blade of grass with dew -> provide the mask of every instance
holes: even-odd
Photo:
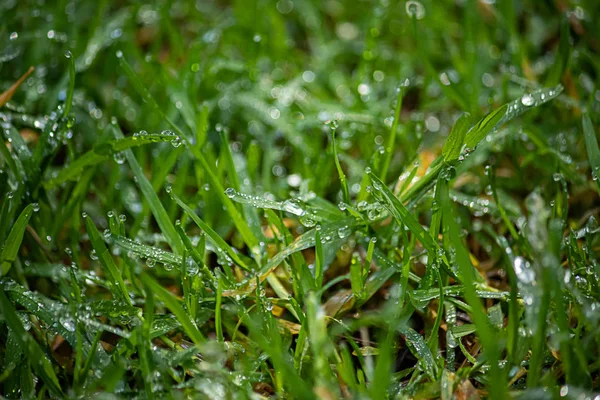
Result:
[[[175,140],[173,135],[163,134],[143,134],[145,135],[132,136],[118,139],[98,144],[91,150],[75,160],[64,169],[60,171],[58,175],[45,183],[46,188],[51,188],[70,180],[77,180],[78,178],[85,169],[99,164],[107,160],[111,155],[136,147],[154,143],[167,142],[171,142]]]
[[[144,319],[141,325],[137,327],[138,341],[137,346],[138,350],[138,354],[140,361],[140,368],[142,373],[142,377],[147,398],[152,400],[154,397],[152,381],[153,379],[152,372],[156,370],[156,367],[152,361],[151,340],[151,333],[155,311],[155,307],[153,295],[153,291],[145,283],[144,287],[145,297],[145,306]]]
[[[129,148],[125,153],[132,172],[137,180],[138,185],[150,207],[152,213],[171,248],[177,254],[183,253],[183,245],[165,209],[136,159],[134,154]],[[113,124],[115,134],[118,139],[122,139],[123,135],[118,126]]]
[[[167,181],[167,176],[171,173],[179,158],[184,151],[184,146],[173,149],[164,148],[161,152],[160,158],[163,162],[153,168],[151,180],[151,184],[155,192],[158,193],[159,191]],[[136,217],[130,231],[130,236],[135,237],[141,228],[143,223],[151,211],[148,203],[147,202],[142,205],[142,210]],[[161,156],[166,153],[166,158]]]
[[[500,350],[496,340],[496,335],[489,323],[488,318],[478,297],[475,286],[476,282],[474,275],[476,272],[473,267],[467,250],[461,240],[460,229],[455,218],[456,213],[450,200],[447,181],[443,179],[438,179],[440,194],[440,203],[444,227],[444,240],[452,248],[456,258],[456,262],[461,271],[462,278],[464,285],[464,296],[472,310],[471,316],[477,327],[479,337],[490,364],[490,393],[493,399],[506,399],[506,383],[504,373],[499,369]]]
[[[32,175],[32,154],[24,140],[18,130],[11,124],[7,122],[4,126],[3,132],[6,139],[11,145],[12,149],[16,154],[23,168],[24,173],[28,176]]]
[[[272,273],[275,268],[289,256],[295,253],[316,246],[315,237],[316,229],[314,228],[298,237],[289,245],[276,254],[269,262],[262,267],[258,273],[259,280],[262,282],[268,275]],[[353,218],[345,218],[338,221],[322,225],[319,233],[322,238],[332,238],[337,235],[340,228],[345,229],[349,232],[352,232],[360,226],[360,222]],[[245,282],[237,289],[224,291],[223,296],[229,296],[242,295],[251,292],[255,287],[255,281],[253,279]]]
[[[463,113],[455,123],[450,134],[443,147],[442,152],[443,158],[446,163],[452,163],[458,160],[462,150],[466,133],[471,124],[471,118],[469,113]]]
[[[258,240],[254,236],[251,230],[239,212],[225,193],[225,189],[202,153],[201,149],[191,143],[193,143],[175,123],[168,117],[164,113],[145,86],[141,83],[133,69],[125,59],[120,51],[116,54],[119,59],[120,63],[128,77],[138,92],[143,97],[146,102],[154,108],[186,143],[188,147],[194,156],[200,163],[205,172],[210,182],[212,187],[216,190],[217,194],[227,210],[240,234],[252,252],[257,251]]]
[[[132,305],[128,290],[123,280],[121,273],[115,263],[110,252],[106,246],[91,217],[87,216],[84,216],[86,227],[92,246],[96,252],[98,258],[105,269],[110,282],[113,287],[115,292],[120,293],[119,297],[129,305]]]
[[[387,207],[399,224],[406,225],[409,229],[417,238],[432,256],[436,256],[439,248],[440,248],[436,241],[434,241],[430,234],[426,231],[416,218],[411,214],[401,202],[381,180],[369,170],[368,174],[373,183],[375,191],[380,194],[387,202]],[[460,280],[460,278],[457,274],[458,271],[453,271],[445,260],[441,263],[450,275]]]
[[[586,146],[589,162],[592,172],[592,177],[596,184],[598,188],[598,192],[600,195],[600,150],[593,125],[589,115],[585,114],[582,118],[582,124],[583,130]]]
[[[343,200],[346,204],[350,204],[350,199],[347,181],[347,179],[341,167],[337,151],[336,139],[335,135],[338,127],[337,121],[332,121],[330,125],[332,145],[332,149],[334,160],[338,174],[342,189]]]
[[[233,249],[206,223],[200,219],[195,212],[180,199],[175,194],[171,193],[172,198],[207,236],[216,247],[224,254],[228,256],[238,265],[249,272],[251,269],[247,266]]]
[[[434,381],[437,381],[437,376],[439,372],[437,366],[437,364],[434,357],[426,343],[423,337],[412,328],[401,325],[397,328],[401,334],[405,336],[406,342],[410,349],[421,365],[426,374]]]
[[[490,133],[497,129],[502,125],[527,111],[547,102],[557,97],[563,90],[562,84],[550,89],[541,89],[504,105],[491,112],[483,118],[468,131],[465,135],[465,148],[472,150]],[[402,203],[413,202],[425,193],[424,192],[432,187],[438,175],[443,168],[442,157],[438,157],[431,165],[427,174],[405,192],[401,198]]]
[[[75,78],[76,70],[73,56],[71,51],[66,51],[65,56],[69,62],[69,83],[66,95],[66,98],[64,107],[63,118],[68,118],[70,114],[72,106],[75,87]]]
[[[18,252],[22,242],[27,225],[34,211],[34,205],[31,204],[25,207],[15,222],[7,237],[1,252],[0,257],[1,265],[0,276],[4,276],[8,273],[13,263],[16,259]]]
[[[403,95],[403,89],[401,85],[397,89],[398,92],[396,100],[396,105],[394,113],[393,120],[385,150],[386,153],[383,159],[379,174],[382,178],[383,181],[386,181],[387,174],[395,148],[395,144],[402,105]]]
[[[53,365],[41,347],[25,329],[14,307],[10,302],[3,291],[0,291],[0,305],[5,322],[10,329],[16,333],[15,337],[23,350],[31,360],[36,360],[32,364],[37,374],[48,387],[52,393],[60,397],[64,396],[58,379],[54,371]]]
[[[197,345],[205,342],[205,338],[188,314],[182,307],[177,298],[159,284],[156,280],[146,273],[141,273],[140,278],[142,281],[150,290],[150,294],[157,296],[174,315],[181,324],[183,329],[190,339]]]
[[[117,235],[111,235],[110,239],[117,245],[122,248],[133,252],[141,257],[165,264],[176,265],[180,265],[182,261],[182,256],[172,253],[156,247],[150,246],[140,243],[128,238]]]

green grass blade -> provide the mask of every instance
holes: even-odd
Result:
[[[150,207],[152,213],[171,248],[177,254],[182,254],[183,250],[183,245],[165,209],[148,179],[147,179],[132,150],[128,149],[125,154],[131,169],[137,180],[138,185]],[[117,138],[121,139],[123,136],[118,126],[113,125]]]
[[[172,294],[164,288],[155,280],[146,273],[141,274],[140,278],[145,285],[149,288],[151,293],[159,298],[165,305],[176,317],[181,324],[183,329],[190,339],[197,345],[201,344],[205,342],[205,338],[188,314],[182,307],[178,299]]]
[[[449,163],[457,161],[461,153],[466,133],[470,126],[471,122],[470,114],[464,112],[455,123],[450,134],[443,147],[442,154],[445,162]]]
[[[120,294],[120,298],[128,304],[131,305],[131,300],[128,291],[121,274],[112,257],[92,219],[85,214],[84,218],[90,241],[96,253],[98,258],[105,269],[108,277],[116,293]]]
[[[132,240],[128,238],[116,235],[111,235],[110,239],[117,245],[127,250],[131,251],[140,256],[156,262],[172,265],[180,265],[182,261],[182,256],[154,247],[143,244]]]
[[[476,281],[475,276],[476,272],[471,262],[469,254],[461,239],[460,228],[455,218],[456,213],[450,200],[447,181],[439,178],[438,182],[440,193],[441,210],[443,214],[444,234],[444,240],[448,243],[450,254],[455,254],[455,262],[459,267],[464,285],[464,296],[471,309],[471,316],[477,328],[477,333],[482,343],[490,364],[490,392],[492,397],[496,399],[506,399],[506,381],[503,372],[499,369],[500,350],[496,339],[496,335],[483,308],[475,287]]]
[[[231,258],[231,260],[244,269],[250,271],[250,269],[246,264],[232,248],[206,223],[188,206],[180,199],[171,192],[171,196],[185,212],[208,237],[221,253]]]
[[[379,174],[382,178],[383,181],[386,181],[387,173],[388,172],[392,157],[395,151],[395,145],[398,127],[402,105],[403,96],[404,92],[402,86],[398,87],[398,93],[396,101],[396,107],[394,113],[394,117],[390,131],[389,137],[386,146],[385,151],[385,155],[382,161],[382,165]]]
[[[337,130],[337,122],[331,122],[331,132],[333,155],[334,159],[342,189],[343,200],[346,204],[350,204],[350,199],[347,181],[347,179],[344,173],[340,164],[338,155],[335,135]]]
[[[13,263],[16,259],[18,252],[22,242],[27,225],[34,211],[34,205],[32,204],[25,207],[15,222],[5,242],[0,256],[1,266],[1,272],[0,276],[6,275],[9,271]]]
[[[374,189],[377,193],[380,193],[387,203],[390,211],[399,224],[407,226],[428,251],[435,255],[439,247],[428,232],[423,227],[419,222],[408,210],[383,182],[372,172],[368,171],[367,173],[372,181]]]
[[[70,113],[73,101],[73,97],[75,88],[75,74],[76,70],[75,67],[74,58],[69,50],[65,54],[65,55],[69,62],[69,85],[68,87],[63,116],[64,118],[68,118]]]
[[[53,365],[39,345],[26,331],[21,322],[14,307],[8,299],[3,291],[0,291],[0,305],[5,322],[8,327],[15,332],[15,336],[21,347],[30,360],[34,361],[32,365],[37,374],[55,395],[63,398],[64,394],[54,370]]]
[[[582,124],[588,157],[591,169],[592,169],[592,178],[596,183],[598,188],[598,192],[600,195],[600,150],[593,125],[590,118],[587,114],[582,117]]]

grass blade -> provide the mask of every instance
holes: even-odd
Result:
[[[172,313],[176,316],[177,320],[181,322],[182,327],[185,332],[196,345],[202,344],[205,340],[204,336],[198,329],[194,322],[183,308],[176,297],[164,288],[155,280],[146,273],[142,273],[140,278],[145,285],[149,288],[151,293],[159,298]]]
[[[35,340],[27,333],[20,320],[15,309],[8,299],[3,291],[0,291],[0,307],[2,311],[3,318],[9,328],[15,332],[15,337],[30,360],[36,360],[32,364],[37,373],[54,394],[62,398],[64,395],[57,377],[51,362]]]
[[[596,183],[598,188],[598,192],[600,195],[600,149],[598,145],[598,141],[596,137],[594,128],[590,118],[587,114],[582,117],[582,124],[588,157],[591,169],[592,169],[592,178]]]
[[[138,185],[150,207],[152,213],[171,248],[177,254],[183,254],[183,245],[164,207],[160,201],[151,184],[146,177],[141,167],[137,161],[132,151],[128,149],[125,154],[131,169],[137,180]],[[117,138],[122,139],[123,135],[117,125],[113,125]]]
[[[130,305],[132,304],[127,287],[126,287],[121,274],[104,242],[97,229],[95,224],[89,216],[84,215],[84,218],[88,234],[93,247],[96,252],[98,258],[106,270],[109,280],[114,288],[115,292],[120,294],[121,299]]]
[[[466,133],[470,126],[471,122],[471,118],[469,113],[463,113],[455,123],[450,134],[443,147],[442,154],[445,162],[449,163],[457,161],[461,153]]]
[[[35,205],[31,204],[25,207],[17,219],[5,241],[4,246],[0,255],[1,267],[0,276],[3,276],[7,274],[16,258],[23,239],[24,233],[28,223],[34,211]]]

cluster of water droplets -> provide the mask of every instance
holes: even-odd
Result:
[[[300,222],[307,227],[311,227],[315,226],[319,218],[316,210],[306,205],[304,201],[298,198],[293,198],[282,201],[277,201],[262,197],[241,193],[232,188],[225,189],[225,194],[231,199],[242,204],[247,204],[253,207],[260,208],[284,211],[299,217]]]
[[[520,115],[532,107],[536,107],[553,99],[559,95],[563,89],[562,85],[555,86],[557,87],[546,89],[541,89],[524,95],[520,98],[514,101],[509,104],[505,115],[499,123],[499,125]]]

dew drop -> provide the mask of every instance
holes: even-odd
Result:
[[[236,193],[236,190],[233,188],[230,187],[225,190],[225,194],[231,199],[235,197]]]
[[[533,105],[534,103],[534,97],[530,94],[526,94],[521,98],[521,102],[523,105],[528,107]]]

